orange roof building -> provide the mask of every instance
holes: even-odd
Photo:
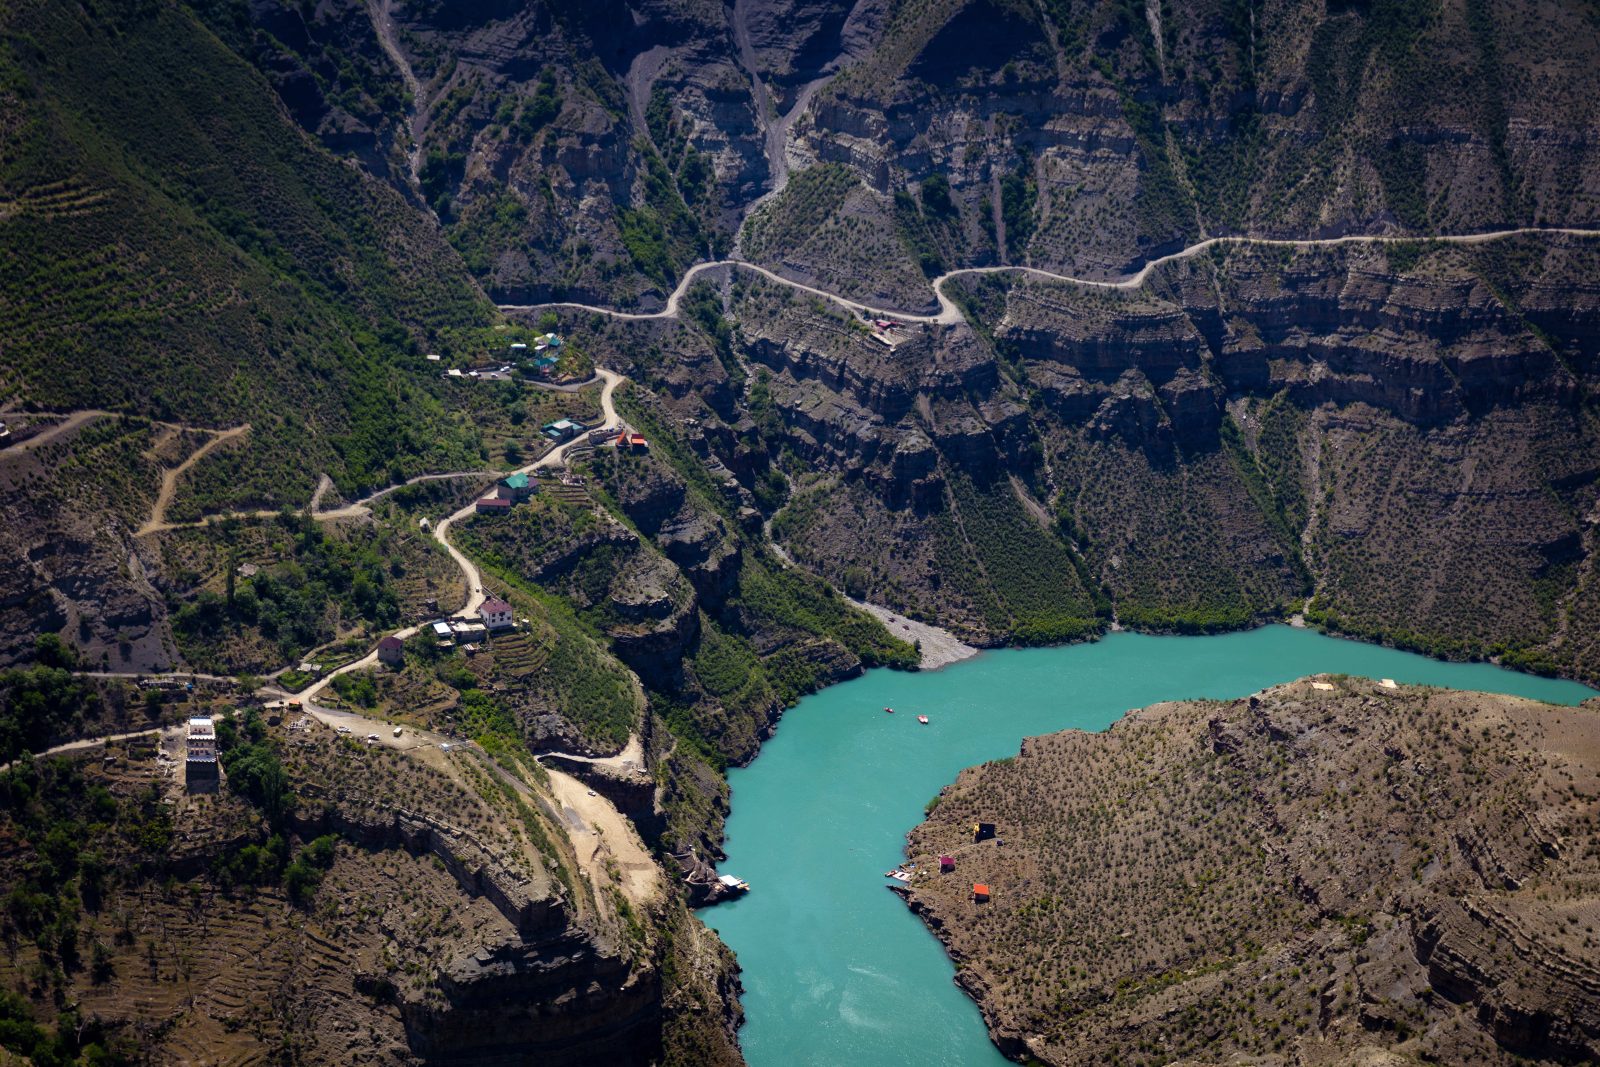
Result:
[[[990,887],[986,884],[978,883],[973,885],[973,897],[976,902],[987,902],[990,897]]]

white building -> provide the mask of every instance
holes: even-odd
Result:
[[[495,597],[489,597],[482,605],[479,610],[479,615],[485,627],[491,631],[509,628],[515,626],[513,609],[507,602]]]
[[[208,716],[188,719],[186,759],[189,763],[215,764],[217,760],[216,733],[213,719]]]

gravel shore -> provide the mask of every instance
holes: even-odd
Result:
[[[884,607],[852,599],[851,603],[881,620],[893,635],[908,641],[920,642],[922,670],[932,670],[976,655],[979,649],[964,643],[948,631],[939,627],[909,619]]]

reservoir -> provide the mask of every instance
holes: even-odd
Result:
[[[954,970],[942,947],[886,885],[884,874],[903,858],[904,835],[922,819],[925,804],[964,767],[1016,754],[1022,738],[1072,728],[1102,731],[1128,710],[1156,701],[1189,698],[1235,698],[1309,674],[1342,673],[1575,704],[1596,694],[1578,683],[1527,676],[1485,664],[1454,664],[1283,626],[1210,637],[1163,637],[1114,632],[1092,645],[993,651],[937,671],[916,674],[878,670],[806,698],[790,711],[750,767],[731,770],[732,806],[722,870],[749,881],[751,894],[700,913],[738,955],[745,990],[742,1046],[752,1067],[800,1064],[1008,1065],[990,1043],[977,1007],[952,982]]]

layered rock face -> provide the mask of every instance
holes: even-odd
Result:
[[[844,162],[885,195],[937,176],[953,188],[958,224],[948,228],[944,250],[962,261],[1026,262],[1076,273],[1114,274],[1203,234],[1252,232],[1307,236],[1399,226],[1437,232],[1519,221],[1592,218],[1599,189],[1593,181],[1593,103],[1577,86],[1594,47],[1590,16],[1522,5],[1287,5],[1268,11],[1208,3],[1169,7],[1051,3],[1034,9],[997,0],[950,0],[894,8],[869,50],[817,94],[799,128],[800,141],[816,158]]]
[[[585,4],[359,4],[346,0],[308,12],[277,4],[208,8],[218,32],[259,66],[304,127],[431,208],[486,288],[506,303],[565,298],[656,307],[687,264],[731,249],[751,204],[799,172],[807,189],[775,199],[744,233],[742,252],[797,278],[912,309],[927,301],[915,283],[947,266],[1024,262],[1087,276],[1110,277],[1204,235],[1470,231],[1499,225],[1583,223],[1600,208],[1593,103],[1579,87],[1596,60],[1591,12],[1539,4],[1288,5],[1266,12],[1213,1],[1169,9],[1054,2],[1034,7],[997,0],[942,0],[926,4],[752,0],[719,6],[671,0]],[[804,167],[830,164],[838,181],[811,182]]]
[[[1414,688],[1388,689],[1368,680],[1292,682],[1241,701],[1168,703],[1134,713],[1104,734],[1066,733],[1025,740],[1019,756],[965,771],[910,838],[909,851],[920,872],[904,894],[956,958],[959,983],[980,1003],[995,1039],[1011,1054],[1052,1063],[1101,1063],[1114,1054],[1198,1063],[1293,1059],[1315,1062],[1388,1062],[1395,1057],[1462,1063],[1582,1063],[1600,1054],[1595,882],[1600,726],[1593,707],[1561,708],[1513,698]],[[995,822],[998,838],[973,843],[972,823]],[[973,883],[989,886],[987,902],[974,902]],[[941,853],[954,857],[954,871],[939,874]]]
[[[1310,597],[1310,617],[1333,627],[1451,655],[1508,655],[1517,661],[1593,677],[1589,589],[1600,461],[1592,414],[1597,394],[1593,240],[1537,235],[1467,247],[1387,245],[1297,249],[1226,246],[1162,267],[1139,289],[1113,290],[992,275],[947,283],[970,320],[954,326],[908,325],[879,338],[857,316],[763,280],[740,277],[726,292],[731,345],[751,369],[743,403],[730,414],[674,386],[673,405],[749,487],[759,487],[771,463],[785,470],[793,493],[772,524],[775,535],[796,557],[850,591],[953,626],[978,643],[1097,629],[1110,619],[1151,628],[1207,629],[1295,611]],[[703,362],[711,380],[724,381],[722,366]]]

